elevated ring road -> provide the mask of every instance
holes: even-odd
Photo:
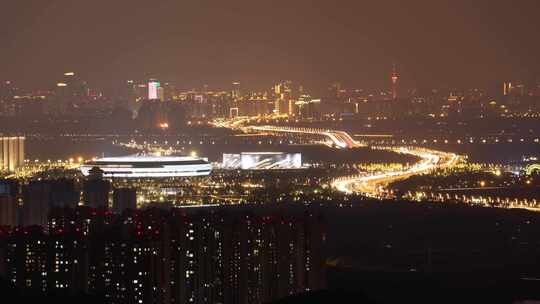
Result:
[[[449,168],[456,165],[461,158],[456,154],[427,149],[410,147],[402,147],[398,148],[385,148],[398,153],[412,155],[420,158],[420,161],[410,167],[403,170],[384,172],[341,178],[336,179],[332,184],[333,187],[342,192],[347,193],[361,193],[367,196],[379,198],[390,197],[392,196],[384,190],[384,186],[392,182],[410,177],[410,176],[428,173],[436,169],[440,169]]]
[[[420,161],[405,169],[385,172],[368,173],[355,176],[338,178],[332,182],[332,186],[339,191],[350,194],[357,193],[376,198],[390,197],[390,194],[383,187],[392,182],[410,177],[410,176],[428,173],[436,169],[450,168],[454,166],[459,162],[460,158],[457,154],[422,148],[414,147],[388,147],[382,149],[404,154],[412,155],[420,158]],[[316,135],[327,137],[335,148],[345,149],[359,147],[364,145],[354,140],[348,133],[344,131],[313,128],[303,128],[279,126],[261,126],[245,125],[250,122],[249,117],[235,120],[215,123],[216,126],[242,130],[243,132],[256,131]]]
[[[362,146],[362,144],[356,141],[347,133],[343,131],[333,130],[329,130],[313,128],[298,128],[292,127],[270,126],[249,126],[245,128],[257,131],[261,131],[283,133],[295,133],[304,134],[319,135],[327,137],[337,148],[343,149],[352,148]]]

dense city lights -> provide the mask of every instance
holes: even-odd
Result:
[[[57,1],[3,1],[0,11],[0,276],[1,298],[16,303],[184,304],[391,303],[537,303],[540,299],[540,42],[539,1],[319,1],[315,0],[275,1]]]

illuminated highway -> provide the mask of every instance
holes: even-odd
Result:
[[[434,150],[412,147],[401,147],[395,148],[391,147],[383,149],[399,153],[412,155],[421,158],[419,162],[403,170],[395,171],[369,173],[361,175],[341,178],[335,180],[331,186],[342,192],[349,193],[360,193],[370,197],[383,198],[391,198],[392,194],[387,192],[383,187],[392,182],[410,177],[414,175],[429,173],[433,170],[438,169],[450,168],[458,163],[459,159],[459,155]]]
[[[356,141],[347,133],[343,131],[313,128],[285,127],[287,126],[259,126],[249,125],[250,121],[258,119],[243,117],[237,117],[239,118],[228,120],[217,120],[212,124],[217,127],[227,128],[241,131],[247,133],[254,131],[259,131],[277,133],[291,133],[296,134],[317,135],[326,137],[328,140],[325,144],[337,148],[344,149],[365,146],[361,143]]]
[[[383,188],[390,183],[399,180],[415,175],[428,173],[436,169],[450,168],[458,163],[460,158],[457,154],[416,147],[386,147],[381,149],[388,150],[396,153],[412,155],[421,159],[419,162],[402,170],[396,171],[366,173],[354,176],[338,178],[331,185],[339,191],[346,193],[359,193],[367,196],[379,198],[389,198],[393,195]],[[354,140],[348,133],[343,131],[312,128],[302,128],[278,126],[248,126],[250,118],[238,118],[234,120],[219,122],[214,125],[234,129],[238,129],[244,132],[257,131],[282,133],[292,133],[312,135],[319,135],[328,138],[326,144],[332,147],[343,149],[359,147],[364,145]]]
[[[245,128],[249,130],[272,132],[283,133],[293,133],[313,135],[319,135],[327,137],[329,140],[330,146],[334,146],[338,148],[343,149],[352,148],[362,146],[359,142],[355,141],[349,134],[343,131],[331,130],[312,128],[298,128],[292,127],[270,126],[250,126]]]
[[[437,202],[443,202],[447,200],[451,200],[463,202],[472,205],[476,205],[485,207],[500,206],[509,209],[524,209],[536,212],[540,212],[539,202],[535,199],[519,198],[514,198],[495,196],[472,195],[460,194],[452,194],[452,192],[456,191],[476,189],[490,189],[491,188],[482,187],[483,188],[441,189],[438,193],[418,191],[414,192],[408,191],[403,197],[413,200],[420,201],[427,199]],[[506,189],[503,187],[490,187],[493,189]]]

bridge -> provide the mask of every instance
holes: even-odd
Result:
[[[260,131],[282,133],[293,133],[301,134],[318,135],[322,136],[327,137],[334,146],[341,149],[345,149],[359,147],[364,145],[354,140],[347,132],[335,130],[312,128],[285,127],[279,126],[249,126],[245,128],[251,130]]]

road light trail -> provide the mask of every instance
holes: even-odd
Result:
[[[339,191],[346,193],[360,193],[367,196],[379,198],[389,197],[393,196],[385,190],[384,186],[392,182],[410,177],[410,176],[428,173],[436,169],[440,169],[449,168],[457,164],[459,160],[459,156],[453,153],[442,152],[440,151],[421,148],[407,147],[401,147],[397,148],[385,148],[388,150],[399,153],[412,155],[420,158],[420,161],[408,168],[403,170],[399,170],[380,173],[380,172],[336,179],[331,185]]]
[[[272,132],[283,133],[291,133],[326,136],[337,148],[345,149],[348,148],[353,148],[362,146],[362,144],[356,141],[347,133],[343,131],[312,128],[280,127],[282,126],[249,126],[245,128],[249,130]]]
[[[382,149],[391,151],[402,154],[412,155],[420,158],[420,161],[404,170],[398,170],[386,172],[367,173],[363,175],[338,178],[331,185],[340,192],[349,193],[359,193],[367,196],[379,198],[392,197],[383,187],[392,182],[410,177],[414,175],[424,174],[436,169],[440,169],[449,168],[457,164],[460,158],[457,154],[422,148],[416,147],[389,147]],[[250,122],[249,118],[237,118],[239,119],[215,123],[216,126],[234,129],[238,129],[244,132],[257,131],[285,133],[291,133],[323,136],[328,138],[335,148],[343,149],[360,147],[364,145],[356,141],[345,131],[321,129],[315,128],[303,128],[280,126],[253,126],[245,125]]]

